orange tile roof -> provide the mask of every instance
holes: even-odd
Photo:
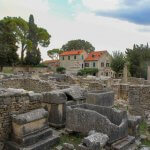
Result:
[[[96,51],[89,53],[87,59],[86,57],[85,61],[97,61],[101,58],[103,54],[107,52],[108,51]]]
[[[79,55],[83,53],[85,51],[83,50],[73,50],[69,51],[66,51],[60,54],[60,56],[64,56],[75,55]]]

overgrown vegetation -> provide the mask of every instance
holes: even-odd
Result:
[[[77,147],[81,142],[84,136],[78,133],[73,133],[75,134],[63,135],[60,137],[60,141],[59,145],[61,145],[62,147],[63,143],[69,143],[74,145],[76,149]]]
[[[55,70],[59,73],[65,73],[66,68],[62,67],[59,67]]]
[[[125,57],[123,53],[118,51],[115,51],[113,54],[111,62],[111,66],[112,70],[116,72],[116,75],[118,78],[119,74],[119,73],[123,73],[123,69],[125,64]]]
[[[143,135],[150,136],[150,132],[149,132],[147,123],[144,121],[142,122],[141,123],[139,127],[140,135]],[[141,141],[142,143],[142,145],[150,146],[150,141],[147,139]]]
[[[79,70],[80,71],[76,74],[80,76],[91,75],[96,75],[98,73],[98,69],[96,68],[86,68]]]
[[[144,120],[143,123],[142,121],[139,127],[140,133],[141,134],[147,134],[148,131],[148,127],[146,122]]]
[[[134,44],[133,49],[127,49],[126,51],[126,55],[127,59],[129,66],[128,64],[129,70],[130,72],[133,77],[143,78],[147,79],[147,67],[150,63],[150,48],[148,44],[146,45],[140,44],[142,45],[135,45]]]

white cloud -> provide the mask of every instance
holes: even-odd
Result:
[[[134,43],[139,44],[143,43],[143,44],[148,42],[150,38],[150,34],[143,32],[138,32],[139,26],[123,21],[118,21],[120,20],[96,16],[92,13],[79,12],[75,15],[73,19],[71,20],[57,16],[51,11],[51,6],[48,2],[48,0],[0,0],[0,20],[5,16],[20,16],[28,20],[29,15],[32,13],[35,19],[35,23],[47,29],[50,34],[52,35],[50,47],[46,48],[41,48],[42,56],[45,59],[50,59],[47,55],[47,50],[54,48],[59,48],[68,41],[74,39],[84,39],[92,43],[96,48],[96,50],[101,50],[105,49],[110,52],[116,50],[125,51],[126,48],[132,47]],[[94,0],[89,0],[92,1]]]
[[[128,22],[122,21],[115,19],[108,18],[95,16],[94,14],[90,13],[91,14],[83,13],[79,15],[78,15],[76,19],[78,23],[80,26],[80,32],[82,33],[82,37],[87,40],[88,40],[95,46],[97,50],[105,49],[109,51],[110,52],[117,50],[125,51],[127,49],[125,48],[130,48],[132,47],[134,43],[139,44],[144,43],[142,44],[146,44],[149,41],[150,35],[142,32],[138,32],[139,26]]]
[[[96,10],[110,10],[117,9],[119,6],[120,2],[119,1],[121,0],[82,0],[83,5],[90,9],[91,10],[95,11]]]
[[[75,0],[68,0],[69,4],[71,4],[75,2]]]

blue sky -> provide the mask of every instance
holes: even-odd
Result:
[[[119,50],[124,52],[127,48],[131,48],[134,43],[139,44],[146,44],[150,39],[150,0],[0,0],[0,19],[6,16],[19,16],[27,20],[30,14],[33,14],[37,25],[46,28],[52,36],[51,43],[49,47],[44,49],[42,47],[41,50],[43,59],[48,59],[47,50],[54,48],[59,48],[69,40],[78,39],[82,39],[86,40],[90,42],[95,46],[96,50],[107,50],[111,53],[112,51]]]

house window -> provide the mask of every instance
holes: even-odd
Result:
[[[85,67],[89,67],[89,63],[85,63]]]
[[[76,59],[76,55],[74,55],[74,59]]]
[[[84,60],[84,56],[82,54],[82,60]]]
[[[108,72],[106,72],[106,76],[108,76]]]
[[[110,64],[108,63],[106,63],[106,67],[109,67]]]
[[[64,61],[64,56],[62,58]]]
[[[104,67],[104,63],[102,61],[101,66],[102,67]]]
[[[84,64],[82,64],[82,68],[84,68]]]
[[[94,61],[93,63],[93,67],[95,67],[96,66]]]
[[[70,56],[68,56],[68,60],[70,60]]]

